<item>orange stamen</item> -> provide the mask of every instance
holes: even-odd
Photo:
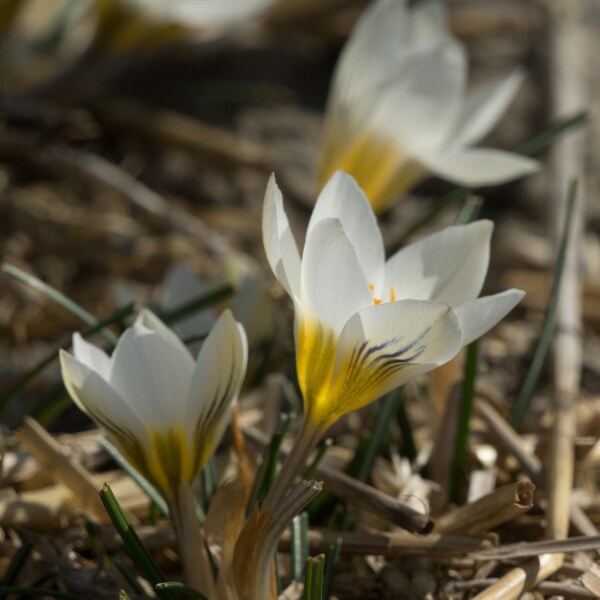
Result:
[[[374,284],[369,284],[369,287],[373,295],[374,296],[375,289]],[[374,297],[373,299],[374,304],[377,305],[381,303],[381,300]]]
[[[396,293],[394,288],[391,288],[390,291],[390,301],[393,302],[396,300]]]

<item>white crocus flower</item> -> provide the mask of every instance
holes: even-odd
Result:
[[[487,332],[519,302],[525,293],[515,289],[478,299],[488,267],[492,222],[483,220],[467,225],[450,227],[404,248],[385,262],[383,241],[372,209],[366,197],[353,178],[342,172],[336,172],[320,194],[309,223],[303,252],[300,256],[283,207],[282,195],[273,178],[269,181],[264,202],[263,235],[268,260],[275,274],[294,302],[297,373],[305,404],[305,425],[316,437],[342,415],[364,406],[410,379],[447,362],[463,347]]]
[[[355,27],[343,50],[335,72],[325,117],[322,155],[319,170],[319,182],[321,187],[337,169],[342,169],[355,176],[378,214],[388,208],[392,202],[430,174],[434,174],[457,184],[472,186],[498,184],[533,172],[539,167],[536,161],[504,151],[485,148],[471,148],[490,132],[512,100],[523,78],[520,69],[504,79],[466,90],[467,59],[464,47],[449,31],[446,12],[441,3],[435,0],[426,0],[409,9],[403,0],[377,0],[366,11]]]
[[[143,310],[132,327],[125,331],[111,356],[86,341],[78,333],[73,336],[73,355],[62,351],[60,357],[64,383],[74,402],[106,431],[111,439],[134,466],[168,498],[172,498],[181,484],[191,482],[203,467],[218,443],[227,424],[230,410],[238,395],[245,374],[247,362],[247,342],[244,330],[234,319],[230,311],[225,311],[217,321],[204,343],[196,361],[173,331],[148,310]]]

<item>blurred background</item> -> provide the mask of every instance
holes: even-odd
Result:
[[[121,303],[134,299],[161,304],[166,293],[162,283],[175,264],[183,264],[210,289],[226,281],[235,285],[264,271],[260,217],[267,176],[275,171],[294,227],[301,233],[316,195],[315,170],[319,154],[321,123],[331,77],[339,51],[367,2],[356,0],[251,0],[159,3],[130,0],[1,0],[0,5],[0,247],[3,260],[36,275],[99,317],[111,314]],[[588,391],[598,394],[600,305],[599,178],[598,126],[592,101],[599,88],[600,7],[596,2],[577,2],[569,45],[574,60],[566,71],[556,52],[557,33],[565,22],[564,3],[543,1],[452,0],[447,3],[454,32],[467,45],[472,83],[501,76],[522,65],[529,74],[516,99],[489,140],[489,146],[512,149],[549,125],[555,118],[589,110],[587,126],[567,135],[577,137],[575,163],[586,202],[584,301]],[[486,201],[483,214],[497,222],[489,290],[517,285],[529,293],[517,316],[529,315],[525,325],[511,332],[524,338],[516,347],[526,351],[537,332],[547,298],[556,247],[551,231],[552,195],[565,195],[568,175],[547,150],[539,157],[545,166],[538,174],[519,182],[482,191]],[[0,386],[11,385],[72,330],[80,326],[74,317],[33,290],[3,276],[0,286]],[[419,220],[452,185],[429,179],[381,220],[387,240],[392,242]],[[56,372],[49,369],[8,413],[8,422],[40,403],[39,392],[57,381]],[[455,222],[458,206],[432,220],[430,230]],[[267,296],[277,302],[280,293],[269,274],[265,279]],[[286,299],[276,317],[290,333]],[[292,340],[276,340],[289,355]]]

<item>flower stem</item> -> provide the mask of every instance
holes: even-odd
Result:
[[[304,417],[300,431],[293,447],[283,464],[271,488],[262,503],[261,510],[276,510],[292,486],[296,477],[300,474],[305,467],[308,458],[325,432],[328,427],[321,427],[310,422],[310,420]]]
[[[197,517],[193,491],[189,483],[181,483],[170,504],[170,512],[179,547],[180,559],[182,563],[186,582],[210,600],[216,600],[216,589],[209,557],[202,530]]]

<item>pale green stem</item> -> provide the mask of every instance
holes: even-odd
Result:
[[[190,483],[181,483],[169,504],[171,517],[178,543],[180,559],[183,567],[186,583],[197,590],[210,600],[217,600],[216,588],[209,557],[202,530],[197,517],[194,495]]]
[[[310,455],[315,448],[328,427],[313,423],[305,416],[303,420],[301,429],[293,447],[284,462],[270,490],[261,504],[261,511],[271,510],[276,511],[282,501],[292,486],[296,478],[303,470]]]
[[[244,591],[243,598],[254,600],[272,600],[271,588],[273,561],[280,538],[291,521],[307,504],[319,494],[323,485],[314,481],[303,481],[290,490],[275,511],[260,509],[266,520],[263,527],[261,539],[257,541],[258,550],[255,555],[255,562],[252,574],[252,580]]]

